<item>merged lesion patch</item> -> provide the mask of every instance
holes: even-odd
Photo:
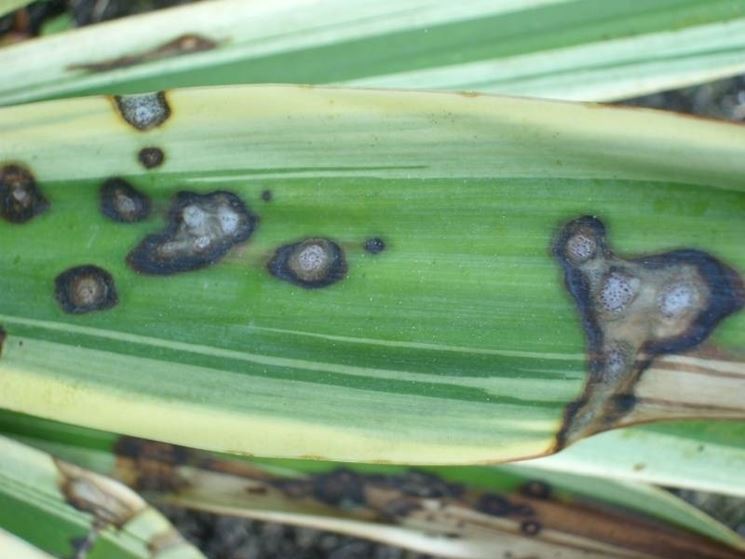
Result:
[[[658,355],[687,351],[703,342],[723,319],[745,306],[745,289],[741,278],[735,270],[706,252],[693,249],[685,249],[628,259],[620,258],[609,248],[605,226],[597,217],[582,216],[564,225],[554,241],[553,253],[563,268],[565,283],[580,313],[587,342],[588,379],[582,397],[567,408],[564,424],[557,441],[559,449],[590,434],[611,428],[635,406],[634,387],[641,375]]]

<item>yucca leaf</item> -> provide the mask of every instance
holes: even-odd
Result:
[[[686,422],[659,423],[612,431],[594,436],[564,451],[548,457],[527,461],[522,465],[572,473],[632,480],[745,497],[745,477],[743,447],[745,439],[745,427],[742,423],[722,422]]]
[[[682,488],[698,491],[745,497],[745,471],[742,467],[745,456],[742,451],[743,423],[723,422],[688,422],[669,422],[625,428],[594,436],[552,456],[520,462],[519,466],[527,473],[532,468],[543,470],[532,475],[539,477],[550,475],[541,471],[556,471],[578,476],[601,477],[633,482],[639,485],[649,483],[667,487]],[[11,412],[0,409],[0,431],[29,444],[62,456],[73,462],[103,473],[110,473],[115,469],[111,457],[112,450],[116,445],[117,435]]]
[[[408,1],[405,6],[394,0],[350,4],[344,0],[283,0],[248,2],[241,0],[222,0],[136,17],[25,43],[0,51],[3,79],[0,85],[0,104],[93,93],[129,93],[188,86],[248,83],[329,83],[387,87],[468,90],[582,100],[611,100],[711,80],[745,71],[745,0],[647,0],[643,2],[618,2],[614,0],[465,0],[454,4],[431,0]]]
[[[54,559],[52,556],[37,548],[29,544],[23,540],[8,532],[0,528],[0,552],[6,557],[12,557],[15,559]]]
[[[411,468],[371,465],[348,466],[317,462],[235,459],[168,445],[82,429],[36,419],[14,417],[11,426],[6,420],[2,427],[24,432],[21,439],[67,460],[124,481],[158,502],[216,512],[315,527],[370,538],[446,557],[490,559],[505,553],[548,553],[569,557],[737,557],[745,542],[732,531],[664,491],[635,484],[538,471],[522,466]]]
[[[745,266],[742,244],[745,164],[743,128],[645,111],[447,94],[330,90],[295,87],[236,87],[169,92],[170,119],[144,133],[123,121],[109,98],[88,98],[0,110],[0,133],[11,140],[0,146],[7,186],[7,217],[26,223],[0,223],[4,249],[0,257],[0,323],[7,332],[0,364],[4,382],[0,403],[5,408],[82,425],[209,449],[275,456],[417,463],[474,463],[544,454],[599,429],[653,419],[684,417],[742,418],[743,313],[714,324],[741,305],[737,275]],[[696,286],[670,300],[685,311],[676,328],[702,319],[713,333],[693,353],[666,356],[653,343],[623,338],[629,368],[609,375],[590,396],[582,394],[586,376],[585,335],[577,305],[566,289],[562,260],[550,254],[559,234],[583,215],[596,215],[609,228],[603,242],[618,253],[614,264],[641,276],[643,295],[624,319],[657,329],[656,309],[644,307],[652,292],[678,294],[673,272]],[[153,214],[138,223],[119,223],[100,213],[104,180],[122,176],[152,201]],[[231,237],[212,229],[192,241],[189,226],[211,227],[220,207],[230,214]],[[159,149],[166,161],[153,169],[143,167]],[[298,240],[320,238],[303,247],[303,266],[296,261]],[[660,353],[634,386],[646,362],[645,350]],[[627,258],[639,255],[664,254],[644,265]],[[709,271],[691,272],[689,258],[707,263]],[[162,97],[133,100],[155,111]],[[695,343],[686,332],[672,339],[678,346]],[[155,112],[126,113],[140,124]],[[126,201],[132,210],[141,201],[120,190]],[[696,249],[702,252],[666,253],[675,248]],[[618,277],[608,279],[613,298]]]
[[[118,559],[197,559],[203,557],[195,548],[185,542],[162,516],[131,491],[115,481],[90,472],[4,437],[0,437],[0,527],[55,556]],[[21,558],[14,550],[19,544],[3,537],[0,542],[3,557]]]

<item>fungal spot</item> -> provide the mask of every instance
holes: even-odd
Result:
[[[272,485],[284,493],[288,498],[299,499],[310,496],[313,491],[313,486],[309,481],[301,479],[281,479],[272,481]]]
[[[598,300],[603,310],[608,313],[613,314],[617,314],[623,312],[633,300],[636,296],[639,285],[639,280],[621,271],[613,270],[602,280],[602,284],[598,296]]]
[[[197,34],[185,34],[152,49],[133,55],[126,55],[121,57],[89,63],[75,64],[67,67],[71,70],[85,70],[91,72],[103,72],[119,68],[129,67],[157,60],[211,50],[219,46],[216,41]]]
[[[377,487],[394,490],[404,496],[431,499],[456,498],[462,495],[465,490],[462,485],[447,482],[434,474],[417,470],[410,470],[402,474],[387,476],[383,475],[372,475],[366,477],[366,481]]]
[[[373,237],[366,240],[363,245],[364,250],[372,254],[377,254],[385,250],[386,246],[384,240],[379,237]]]
[[[7,332],[1,327],[0,328],[0,355],[1,357],[4,345],[5,340],[7,336]]]
[[[475,506],[476,510],[488,515],[498,517],[508,516],[513,510],[513,506],[507,498],[498,495],[490,494],[484,494],[479,499]]]
[[[262,191],[261,195],[261,199],[265,202],[271,202],[273,198],[273,194],[271,190],[266,189]]]
[[[345,277],[347,270],[347,264],[343,253],[339,245],[329,239],[321,238],[310,238],[299,242],[281,246],[270,261],[267,268],[271,274],[278,278],[306,288],[317,288],[324,287],[339,281]]]
[[[118,298],[113,278],[105,269],[92,265],[85,265],[72,268],[58,275],[55,280],[55,297],[60,306],[65,312],[73,314],[80,314],[109,309],[117,304]]]
[[[182,474],[180,467],[189,463],[192,459],[194,451],[180,446],[126,436],[120,436],[114,446],[114,453],[117,457],[117,477],[139,491],[165,491],[174,492],[185,489],[189,484]]]
[[[119,112],[126,122],[135,128],[142,131],[146,131],[159,126],[163,123],[170,117],[171,112],[164,91],[148,93],[119,96],[115,96],[115,102]]]
[[[138,153],[138,160],[145,168],[150,169],[156,168],[163,164],[165,157],[164,153],[159,147],[144,147]]]
[[[189,192],[180,192],[176,194],[169,211],[169,223],[164,231],[146,236],[128,255],[127,261],[135,270],[146,274],[165,275],[201,269],[220,260],[235,246],[247,241],[255,229],[258,219],[234,193],[217,191],[205,195]]]
[[[592,236],[588,236],[580,232],[579,232],[567,239],[566,250],[566,255],[575,262],[580,263],[585,262],[595,256],[598,249],[596,241]]]
[[[69,540],[73,553],[73,559],[83,559],[87,558],[89,552],[91,552],[95,543],[98,538],[98,530],[95,529],[90,531],[85,537],[74,537]]]
[[[552,493],[551,488],[547,483],[536,480],[531,480],[522,486],[520,490],[521,494],[527,497],[543,500],[546,500],[550,498]]]
[[[141,221],[147,218],[150,212],[151,206],[149,198],[126,181],[120,178],[111,178],[103,183],[100,193],[100,207],[103,214],[112,220],[123,223],[132,223]]]
[[[345,468],[341,468],[326,474],[321,474],[315,477],[313,488],[313,493],[316,499],[329,505],[336,506],[352,507],[361,505],[365,503],[362,478],[354,471]]]
[[[146,507],[144,502],[138,497],[125,488],[108,479],[68,463],[55,459],[55,464],[61,477],[60,484],[60,489],[68,504],[76,509],[94,516],[94,530],[103,528],[110,525],[120,528],[129,520]]]
[[[21,165],[13,164],[8,164],[0,167],[0,216],[8,222],[19,224],[27,222],[48,209],[49,203],[43,195],[37,185],[34,177],[30,171]]]
[[[630,361],[633,357],[631,348],[626,344],[617,342],[611,342],[605,352],[604,357],[604,363],[603,370],[609,379],[618,379],[631,365]]]
[[[541,526],[538,522],[531,520],[525,520],[520,525],[520,530],[524,535],[529,536],[535,536],[539,534],[541,530]]]
[[[701,293],[693,284],[685,283],[679,283],[671,285],[665,289],[659,298],[658,304],[660,311],[666,318],[673,319],[679,318],[689,312],[695,309],[701,297]]]
[[[563,269],[566,286],[580,313],[587,343],[589,377],[582,396],[566,408],[564,424],[557,440],[558,449],[595,432],[611,428],[635,407],[634,385],[657,356],[689,350],[704,341],[722,320],[745,307],[745,289],[741,278],[735,270],[704,251],[687,249],[629,259],[618,258],[607,246],[605,226],[595,217],[584,216],[567,223],[559,232],[553,246],[553,252]]]

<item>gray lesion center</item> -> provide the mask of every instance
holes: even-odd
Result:
[[[621,258],[608,248],[605,227],[597,218],[585,216],[570,222],[561,229],[553,247],[553,253],[563,268],[566,285],[581,315],[587,341],[588,379],[583,395],[568,407],[558,443],[560,448],[595,432],[611,428],[635,406],[634,387],[641,375],[657,356],[689,350],[704,341],[724,318],[741,309],[745,303],[745,290],[737,272],[707,253],[692,249],[684,249],[632,259]]]

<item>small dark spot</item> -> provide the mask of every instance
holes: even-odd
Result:
[[[378,487],[399,491],[403,496],[431,499],[458,498],[466,491],[462,485],[447,482],[436,475],[421,470],[410,470],[402,474],[392,475],[372,474],[365,476],[365,482]]]
[[[636,463],[633,467],[634,471],[641,471],[645,469],[646,468],[646,464],[642,463]]]
[[[512,513],[513,507],[509,500],[502,496],[491,494],[485,494],[480,497],[475,506],[475,510],[491,516],[500,517],[507,516]]]
[[[525,496],[537,499],[545,500],[550,498],[552,493],[551,488],[547,483],[537,480],[531,480],[524,484],[520,489],[520,493]]]
[[[1,327],[0,328],[0,357],[2,354],[3,348],[5,340],[7,336],[7,332]]]
[[[632,410],[633,410],[636,405],[638,400],[634,394],[617,394],[612,397],[607,413],[622,417]]]
[[[320,474],[314,477],[313,495],[320,501],[329,505],[336,506],[344,506],[349,507],[363,505],[365,502],[362,477],[354,471],[344,468],[340,468],[327,474]]]
[[[220,260],[235,246],[247,241],[255,229],[258,219],[234,193],[218,191],[203,195],[190,192],[178,192],[172,202],[169,212],[169,223],[164,231],[146,236],[129,254],[126,260],[135,270],[146,274],[165,275],[201,269]]]
[[[165,122],[171,115],[171,111],[164,91],[158,92],[119,96],[115,96],[114,98],[118,111],[125,121],[138,130],[142,131],[146,131],[159,126]]]
[[[535,536],[539,534],[542,528],[538,522],[531,520],[525,520],[520,525],[520,530],[524,535],[529,536]]]
[[[261,199],[265,202],[271,202],[273,199],[273,194],[271,190],[267,189],[261,192]]]
[[[251,495],[255,495],[259,496],[261,495],[265,495],[269,492],[267,488],[263,486],[252,485],[246,488],[246,492]]]
[[[69,269],[56,277],[55,282],[55,297],[60,306],[66,313],[79,314],[109,309],[117,305],[118,299],[113,277],[105,269],[92,265],[84,265]]]
[[[313,491],[313,485],[309,481],[302,479],[279,479],[271,482],[272,485],[285,494],[288,498],[299,499],[310,496]]]
[[[699,452],[703,452],[705,450],[705,446],[703,445],[698,445],[697,450]]]
[[[93,527],[86,536],[76,537],[72,537],[69,541],[73,552],[72,559],[84,559],[88,557],[88,553],[92,550],[98,536],[98,530]]]
[[[146,219],[150,213],[151,205],[149,198],[122,178],[111,178],[104,182],[100,191],[100,208],[104,215],[115,221],[125,223],[133,223]]]
[[[372,254],[377,254],[385,250],[386,246],[384,240],[379,237],[373,237],[366,240],[363,245],[364,250]]]
[[[306,288],[320,288],[337,282],[345,277],[347,270],[347,264],[341,248],[333,241],[323,238],[310,238],[299,242],[281,246],[268,264],[268,269],[271,274],[278,278]]]
[[[159,147],[147,147],[141,149],[138,154],[138,160],[145,168],[150,169],[156,168],[163,164],[165,157],[164,153]]]
[[[7,221],[13,223],[25,223],[48,209],[49,203],[43,195],[37,185],[34,177],[28,169],[16,164],[8,164],[0,167],[0,216]]]

